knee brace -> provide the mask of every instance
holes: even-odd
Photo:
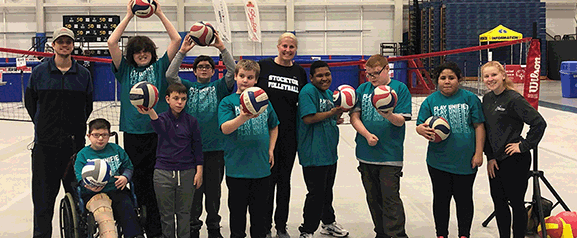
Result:
[[[118,235],[113,215],[113,211],[111,205],[111,201],[109,197],[104,193],[100,193],[95,195],[94,195],[86,205],[88,211],[92,212],[95,220],[98,224],[100,237],[105,238],[117,238]]]

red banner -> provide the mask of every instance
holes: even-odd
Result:
[[[530,104],[536,109],[538,108],[539,93],[540,85],[540,76],[541,60],[540,39],[532,39],[528,53],[527,60],[527,65],[525,71],[525,77],[524,90],[523,95]]]
[[[505,65],[506,75],[507,73],[507,78],[511,79],[514,83],[522,83],[524,82],[525,70],[526,65]]]

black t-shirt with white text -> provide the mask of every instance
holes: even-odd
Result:
[[[279,129],[279,137],[288,134],[286,133],[294,134],[294,138],[296,141],[296,122],[297,112],[298,94],[303,87],[307,84],[307,77],[305,69],[295,62],[292,66],[288,67],[275,63],[273,58],[268,58],[259,61],[260,69],[260,73],[256,87],[257,86],[265,90],[278,116],[280,122]]]

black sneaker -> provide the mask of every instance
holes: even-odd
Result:
[[[277,230],[277,238],[291,238],[286,228],[285,229]]]
[[[208,230],[208,238],[225,238],[221,235],[220,230],[221,229],[210,229],[212,230]],[[190,237],[192,238],[192,236]]]

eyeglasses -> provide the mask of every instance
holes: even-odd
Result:
[[[95,138],[101,138],[99,137],[107,138],[111,135],[107,133],[91,133],[90,135],[94,137]]]
[[[195,68],[202,70],[208,70],[212,69],[212,66],[208,65],[197,65],[197,67]]]
[[[372,78],[377,78],[382,72],[386,67],[384,67],[379,71],[377,71],[379,72],[374,74],[372,73],[368,73],[367,71],[367,76],[371,77]]]
[[[57,42],[55,43],[60,44],[72,44],[73,42],[73,41],[69,39],[67,40],[59,39],[55,41]]]

